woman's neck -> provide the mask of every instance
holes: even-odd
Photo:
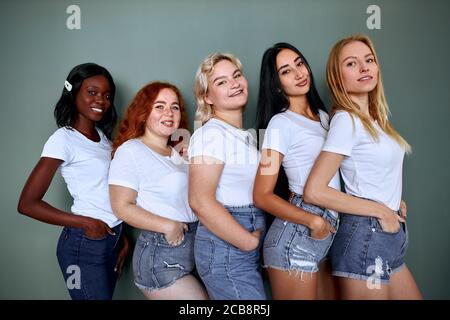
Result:
[[[289,99],[289,103],[290,105],[288,109],[289,110],[296,113],[304,116],[308,118],[315,119],[318,117],[314,114],[311,109],[308,101],[306,95],[301,95],[303,96],[295,97],[290,97]]]
[[[243,119],[242,110],[224,111],[218,110],[214,110],[214,118],[216,118],[225,122],[232,126],[237,127],[235,128],[242,129],[243,127]]]
[[[366,93],[362,94],[349,94],[351,100],[359,106],[361,112],[368,117],[370,117],[369,108],[369,95]]]
[[[139,138],[142,142],[156,152],[162,155],[166,156],[170,156],[171,152],[171,148],[168,144],[168,137],[160,136],[150,131],[146,128],[145,131],[144,135]]]
[[[83,120],[82,118],[78,117],[72,126],[75,129],[89,139],[93,141],[97,142],[100,140],[100,136],[95,128],[95,124],[93,121]]]

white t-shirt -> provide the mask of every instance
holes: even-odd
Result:
[[[188,151],[189,159],[199,156],[208,156],[219,160],[224,163],[224,168],[217,187],[216,194],[216,200],[224,205],[235,206],[239,206],[253,204],[253,185],[259,161],[259,154],[255,137],[249,131],[241,130],[213,117],[201,127],[195,131],[190,140]]]
[[[375,121],[375,127],[379,134],[379,142],[375,142],[363,125],[360,119],[355,116],[353,125],[352,117],[348,112],[340,111],[333,116],[331,121],[329,133],[323,149],[325,151],[341,154],[345,156],[340,168],[347,193],[359,197],[370,199],[381,203],[393,210],[398,210],[400,205],[402,189],[402,167],[405,150],[393,139],[386,134]]]
[[[164,156],[154,151],[138,139],[131,139],[122,144],[116,151],[110,167],[109,178],[109,184],[123,186],[137,191],[136,205],[153,214],[173,220],[183,222],[193,222],[198,220],[189,206],[188,199],[188,164],[173,148],[171,156]]]
[[[113,213],[110,205],[108,183],[108,174],[111,158],[111,143],[103,133],[98,128],[97,130],[101,139],[99,142],[92,141],[76,130],[63,127],[55,131],[45,144],[41,156],[63,160],[63,162],[60,167],[61,174],[74,201],[70,211],[76,214],[101,220],[106,223],[110,227],[114,227],[122,222]]]
[[[327,131],[323,126],[328,127],[328,115],[320,109],[319,113],[321,121],[314,121],[287,109],[286,111],[275,115],[271,119],[266,130],[262,147],[264,149],[272,149],[284,155],[282,163],[288,179],[290,190],[302,196],[304,187],[308,178],[313,165],[321,151],[327,135]],[[328,185],[340,191],[340,184],[339,175],[337,172]]]

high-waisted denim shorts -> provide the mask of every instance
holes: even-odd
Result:
[[[182,277],[189,274],[193,271],[195,266],[194,257],[194,241],[197,228],[198,222],[187,223],[189,229],[185,233],[183,241],[177,246],[170,245],[162,233],[147,231],[142,231],[136,242],[132,261],[135,283],[138,288],[150,291],[166,288]]]
[[[265,229],[265,213],[261,210],[252,205],[244,206],[225,206],[236,221],[248,231],[252,232],[258,229],[262,230],[260,245],[255,249],[251,251],[243,251],[216,236],[200,223],[197,232],[195,242],[195,258],[198,272],[208,292],[209,297],[214,300],[257,300],[266,299],[266,296],[261,273],[260,249]]]
[[[335,234],[331,233],[323,239],[318,240],[311,237],[309,228],[301,224],[297,224],[277,218],[275,218],[266,236],[263,249],[264,267],[269,267],[285,271],[289,271],[294,270],[308,272],[317,272],[319,263],[326,258],[328,252],[334,238]],[[305,203],[300,195],[292,193],[290,202],[300,208],[308,212],[322,217],[328,221],[335,229],[338,229],[339,223],[339,219],[328,210],[311,204]]]
[[[379,279],[381,283],[388,283],[391,275],[401,269],[404,265],[404,257],[408,244],[408,231],[405,223],[401,223],[401,227],[399,231],[395,233],[389,233],[382,230],[377,218],[365,216],[361,216],[345,214],[341,214],[341,223],[334,242],[330,251],[332,270],[332,275],[362,280],[372,280]]]

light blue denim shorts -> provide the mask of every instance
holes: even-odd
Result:
[[[408,245],[408,231],[405,223],[400,223],[401,226],[399,231],[395,233],[388,233],[383,230],[377,218],[365,216],[361,216],[346,214],[341,214],[341,225],[330,251],[332,274],[338,276],[361,280],[367,280],[374,283],[379,280],[382,283],[389,283],[390,276],[394,273],[400,271],[404,264],[404,258]]]
[[[214,300],[262,300],[266,299],[265,291],[261,274],[261,261],[260,249],[265,229],[265,213],[261,210],[252,205],[244,206],[225,206],[236,221],[248,231],[252,232],[258,229],[262,230],[260,245],[255,249],[251,251],[243,251],[216,236],[200,223],[197,232],[195,240],[195,257],[197,270],[208,292],[209,297]]]
[[[166,288],[182,277],[189,274],[193,271],[195,266],[194,257],[194,243],[198,222],[187,223],[189,230],[185,234],[183,241],[177,246],[170,245],[162,233],[147,231],[142,231],[136,242],[132,261],[135,285],[139,288],[150,291]]]
[[[303,225],[290,222],[277,218],[275,218],[266,235],[263,248],[264,266],[285,271],[318,272],[318,266],[327,256],[328,251],[332,244],[335,234],[331,233],[323,239],[315,239],[310,237],[310,229]],[[289,202],[310,213],[323,217],[337,230],[339,225],[339,218],[335,216],[328,210],[311,204],[305,203],[300,195],[292,193]]]

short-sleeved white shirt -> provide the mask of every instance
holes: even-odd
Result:
[[[197,221],[197,217],[193,214],[188,202],[188,164],[173,148],[171,156],[164,156],[154,151],[138,139],[131,139],[122,144],[116,151],[110,167],[109,178],[109,184],[123,186],[137,191],[136,205],[153,214],[173,220],[183,222],[192,222]]]
[[[224,163],[224,168],[217,187],[216,194],[216,199],[224,205],[237,206],[253,204],[253,185],[260,157],[255,137],[249,131],[241,130],[213,117],[201,127],[195,131],[190,140],[188,151],[189,159],[199,156],[206,156],[214,158]]]
[[[348,112],[342,111],[338,111],[333,117],[331,121],[330,128],[323,150],[330,152],[341,154],[345,156],[340,168],[345,187],[347,193],[355,196],[370,199],[381,203],[393,210],[398,210],[400,205],[402,189],[402,166],[405,151],[398,143],[384,132],[379,126],[377,122],[374,123],[375,127],[379,134],[379,142],[376,142],[370,135],[363,125],[360,119],[356,116],[352,117]]]
[[[64,127],[57,130],[50,136],[43,149],[41,156],[63,160],[63,162],[60,167],[61,174],[73,199],[73,204],[71,207],[71,211],[76,214],[101,220],[111,227],[115,227],[122,222],[113,214],[110,203],[108,184],[108,173],[111,157],[111,143],[101,131],[97,129],[101,140],[97,142],[92,141],[76,130]]]
[[[264,136],[263,149],[271,149],[283,154],[283,158],[282,165],[285,170],[289,185],[289,189],[298,194],[302,195],[306,183],[313,165],[321,151],[327,135],[328,123],[328,115],[322,110],[319,111],[320,121],[314,121],[287,109],[286,111],[273,116],[269,123]],[[340,184],[339,175],[337,172],[328,185],[340,191]]]

